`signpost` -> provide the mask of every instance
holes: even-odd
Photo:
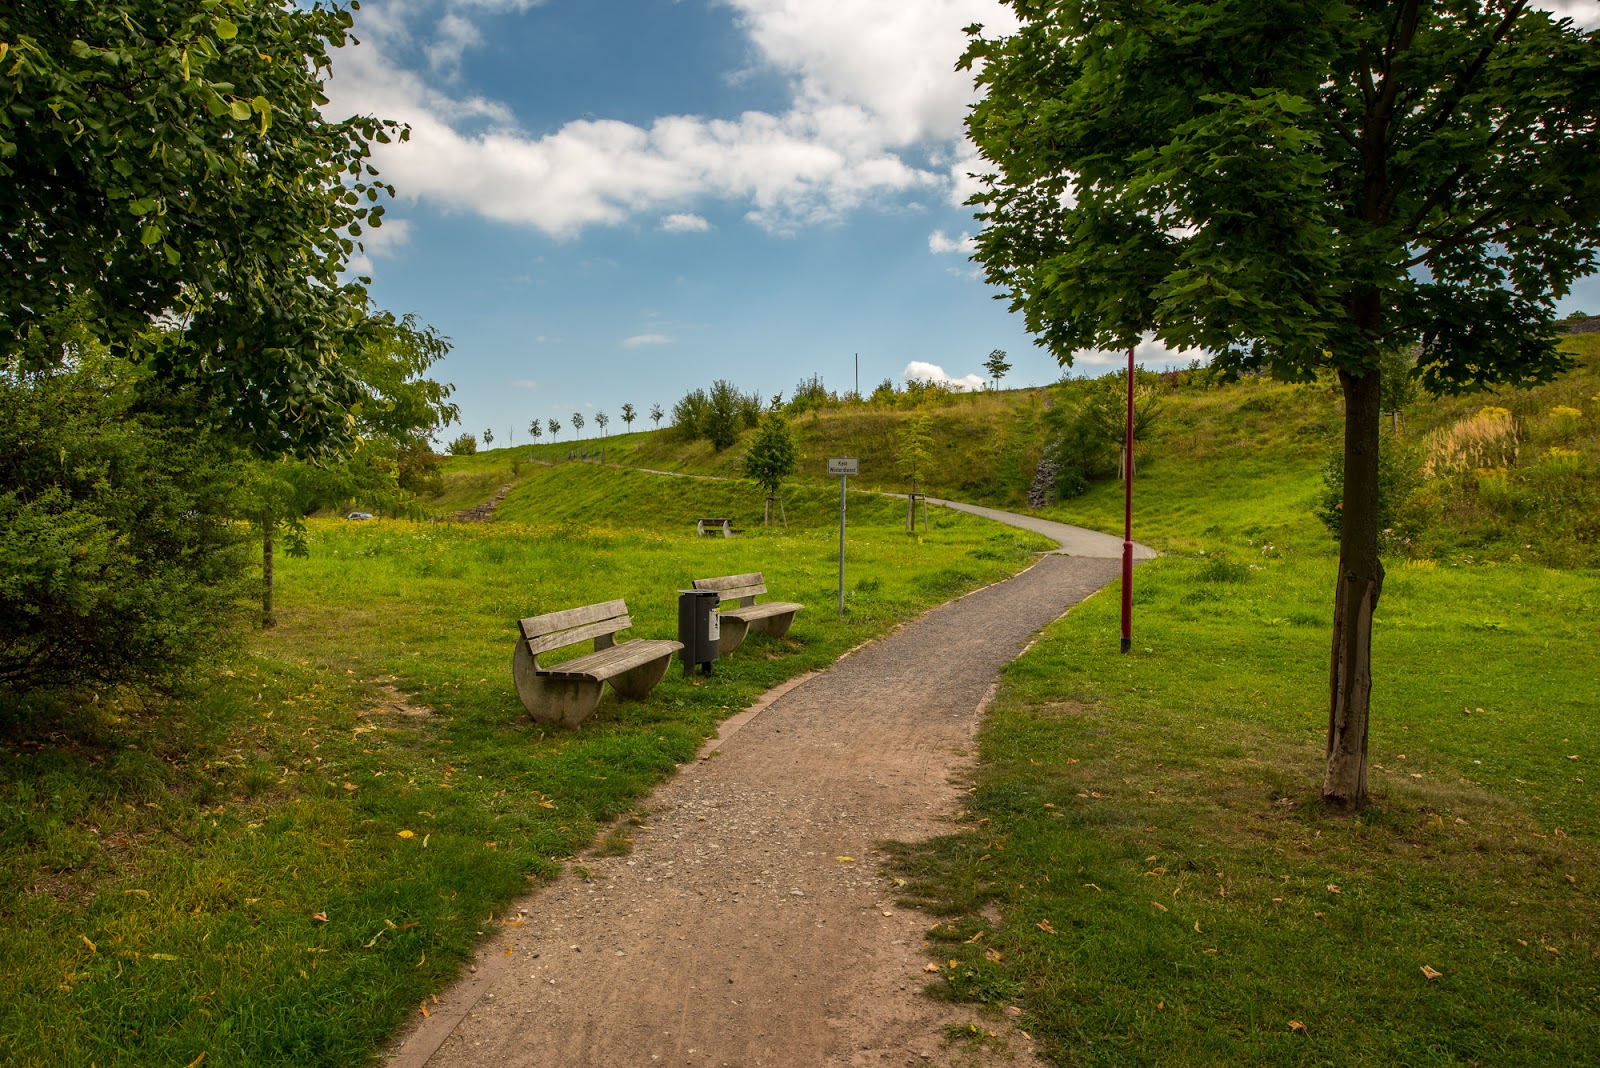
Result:
[[[829,475],[840,479],[839,529],[840,533],[839,564],[838,608],[839,616],[844,616],[844,571],[846,516],[846,487],[849,475],[859,475],[859,460],[855,458],[836,458],[830,457],[827,461],[827,471]]]
[[[1124,451],[1125,523],[1122,558],[1121,653],[1129,654],[1132,643],[1132,593],[1133,545],[1131,538],[1132,494],[1134,470],[1133,450],[1134,440],[1134,347],[1128,349],[1128,368],[1126,410],[1126,430]]]

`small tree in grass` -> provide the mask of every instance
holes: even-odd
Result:
[[[649,416],[657,428],[659,428],[660,420],[664,417],[665,413],[662,407],[659,403],[652,403]]]
[[[905,422],[899,430],[897,437],[896,468],[909,485],[907,520],[907,533],[913,529],[916,503],[922,496],[922,487],[932,461],[933,443],[930,417],[925,413],[918,413]],[[923,512],[925,531],[927,525],[926,504],[924,499]]]
[[[553,441],[558,440],[560,430],[562,429],[562,424],[554,418],[550,418],[547,422],[547,427],[552,437]]]
[[[631,403],[624,403],[621,407],[620,411],[621,417],[628,431],[631,432],[631,425],[637,416],[635,408]]]
[[[464,432],[447,444],[447,451],[453,456],[460,456],[473,455],[477,452],[478,444],[476,438],[468,432]]]
[[[492,428],[486,428],[482,435],[482,439],[485,446],[491,445],[494,439]]]
[[[1302,382],[1327,369],[1338,375],[1345,401],[1342,519],[1333,622],[1324,800],[1339,807],[1365,805],[1373,618],[1384,580],[1378,545],[1382,355],[1402,345],[1421,344],[1416,378],[1435,393],[1547,381],[1569,365],[1555,347],[1553,304],[1594,268],[1600,237],[1600,51],[1593,37],[1521,0],[1410,0],[1380,5],[1318,0],[1297,5],[1294,14],[1247,0],[1161,0],[1143,4],[1010,0],[1020,19],[1013,34],[985,40],[978,25],[960,65],[974,70],[985,97],[968,116],[968,133],[986,162],[985,189],[973,198],[984,224],[975,257],[1043,344],[1065,364],[1080,349],[1124,349],[1152,333],[1170,348],[1216,352],[1214,368],[1266,370]]]
[[[535,419],[530,422],[528,429],[531,436],[536,442],[542,437],[544,427],[538,419]]]
[[[1007,353],[1001,349],[993,349],[986,359],[984,365],[990,376],[994,389],[998,390],[1000,381],[1011,368],[1011,364],[1007,360]]]
[[[571,424],[577,437],[581,440],[581,432],[585,424],[585,420],[581,413],[575,412],[571,417]]]
[[[607,432],[607,428],[609,424],[609,416],[604,412],[600,412],[595,415],[594,420],[602,431],[602,435],[605,436]]]
[[[779,493],[783,481],[795,471],[799,454],[788,422],[782,411],[772,410],[763,415],[751,445],[742,462],[743,475],[762,487],[766,493],[763,525],[771,525],[782,508]]]

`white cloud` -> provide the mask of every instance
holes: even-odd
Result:
[[[1134,349],[1135,364],[1153,368],[1187,363],[1194,358],[1209,359],[1204,352],[1188,349],[1171,349],[1164,343],[1147,334]],[[1126,350],[1109,351],[1084,349],[1073,352],[1073,366],[1078,367],[1113,369],[1126,366],[1127,358]]]
[[[400,248],[410,243],[411,232],[411,221],[400,218],[390,218],[386,217],[380,226],[365,229],[361,238],[361,244],[368,255],[378,257],[387,257],[395,255]]]
[[[704,232],[712,229],[710,224],[704,217],[691,213],[676,213],[665,216],[661,221],[661,227],[665,232],[674,233]]]
[[[757,64],[787,78],[792,98],[782,113],[750,111],[733,120],[669,114],[642,126],[609,119],[575,120],[538,137],[519,129],[507,105],[477,96],[453,97],[389,60],[397,45],[410,39],[409,20],[425,17],[426,0],[396,0],[359,16],[358,30],[366,44],[340,52],[330,84],[330,112],[380,114],[410,123],[411,141],[379,148],[379,166],[403,193],[569,238],[588,226],[617,224],[636,214],[675,209],[702,197],[742,203],[751,222],[778,231],[830,219],[865,204],[923,189],[950,196],[952,176],[922,161],[954,151],[965,109],[974,96],[970,74],[953,70],[966,41],[960,27],[977,20],[998,29],[1015,22],[997,0],[722,0],[754,45]],[[482,40],[470,16],[476,11],[522,11],[532,0],[447,0],[429,51],[435,70],[448,73],[463,51]]]
[[[969,255],[976,249],[976,241],[972,236],[964,232],[957,238],[949,238],[943,230],[939,229],[930,234],[928,243],[930,251],[936,254],[942,254],[958,252]]]
[[[531,379],[520,379],[509,383],[513,388],[530,390],[539,388],[538,381]]]
[[[622,347],[630,348],[651,345],[671,344],[676,340],[669,335],[658,333],[646,333],[632,336],[625,339],[620,343]]]
[[[921,361],[913,361],[908,363],[901,376],[903,381],[918,380],[940,383],[960,391],[977,391],[983,388],[985,379],[976,374],[970,374],[957,378],[947,373],[943,367],[929,362]]]

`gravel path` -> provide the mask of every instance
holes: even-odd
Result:
[[[758,714],[729,720],[719,740],[654,794],[630,855],[584,860],[589,879],[572,874],[520,901],[516,919],[492,933],[468,979],[444,995],[390,1058],[391,1068],[651,1066],[840,1066],[1037,1064],[1026,1036],[998,1020],[923,995],[927,915],[896,907],[876,843],[918,840],[946,832],[971,755],[980,713],[1000,669],[1023,649],[1038,630],[1116,576],[1116,560],[1046,554],[1028,571],[942,607],[771,696]],[[943,1043],[944,1028],[972,1021],[999,1033],[1010,1054]]]

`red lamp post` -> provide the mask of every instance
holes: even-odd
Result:
[[[1128,366],[1125,445],[1124,457],[1125,509],[1125,525],[1122,558],[1121,651],[1124,655],[1131,651],[1132,631],[1132,592],[1133,546],[1131,539],[1132,489],[1134,468],[1133,455],[1134,423],[1134,348],[1130,346],[1128,353]]]

